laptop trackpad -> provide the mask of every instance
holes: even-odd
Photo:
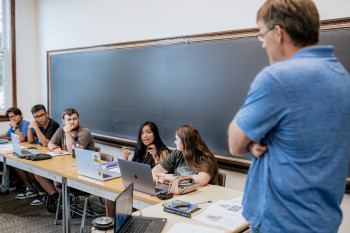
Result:
[[[169,185],[170,184],[165,184],[160,183],[154,187],[159,190],[163,190],[168,191]]]
[[[160,233],[162,230],[167,220],[168,219],[155,218],[157,219],[153,219],[153,220],[147,228],[146,227],[145,233]]]

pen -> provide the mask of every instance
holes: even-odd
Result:
[[[193,203],[197,205],[199,204],[210,203],[213,201],[204,201],[206,202]]]

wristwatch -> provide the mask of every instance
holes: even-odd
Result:
[[[12,127],[12,130],[14,131],[19,127]]]

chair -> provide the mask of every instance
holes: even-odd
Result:
[[[95,148],[95,152],[100,152],[101,151],[101,147],[97,146]]]
[[[226,181],[226,174],[221,172],[218,172],[218,185],[224,187],[225,187]]]
[[[86,216],[92,217],[96,217],[100,215],[99,214],[93,211],[91,206],[89,202],[89,198],[91,194],[83,191],[72,188],[70,188],[70,195],[72,199],[71,208],[71,213],[74,213],[79,215],[82,216],[81,226],[80,229],[80,233],[83,232]],[[95,152],[100,152],[101,160],[107,161],[108,162],[112,162],[114,158],[115,157],[111,155],[106,153],[101,153],[101,147],[95,147]],[[54,224],[57,224],[58,219],[58,215],[61,208],[62,191],[61,189],[56,187],[56,188],[59,192],[59,196],[58,203],[56,211],[56,215],[55,219]],[[80,196],[84,198],[84,204],[77,204],[77,200]],[[104,201],[105,200],[100,197],[99,196],[100,202],[103,204],[97,203],[104,206]]]

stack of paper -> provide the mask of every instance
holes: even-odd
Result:
[[[243,219],[242,212],[243,208],[241,204],[243,198],[241,197],[230,200],[220,200],[207,207],[204,211],[193,217],[195,220],[203,222],[210,225],[218,226],[222,227],[231,231],[239,227],[246,222],[244,218]]]
[[[185,233],[192,233],[196,232],[205,233],[225,233],[225,231],[217,229],[207,227],[199,226],[197,225],[180,222],[181,223],[177,223],[167,232],[170,233],[180,233],[178,232]]]
[[[13,145],[11,144],[1,144],[0,147],[0,153],[12,153],[13,151]]]

